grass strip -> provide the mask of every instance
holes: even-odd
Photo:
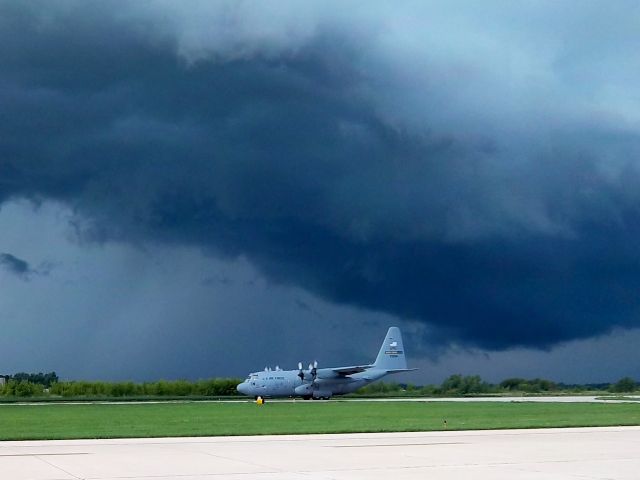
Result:
[[[252,403],[121,404],[117,405],[93,404],[67,405],[0,405],[0,440],[12,440],[195,436],[329,433],[451,430],[640,425],[640,404],[554,403],[452,402],[433,403],[413,402],[311,402],[300,401],[293,403],[269,402],[260,407]]]

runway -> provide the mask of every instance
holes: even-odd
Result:
[[[589,428],[448,432],[323,435],[96,440],[0,442],[0,477],[9,480],[63,480],[76,479],[113,480],[118,479],[141,480],[206,480],[224,479],[235,480],[347,480],[409,479],[540,480],[576,479],[638,480],[640,470],[640,427]]]

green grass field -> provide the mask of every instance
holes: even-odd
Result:
[[[442,430],[446,418],[448,430],[588,426],[640,425],[640,404],[533,403],[385,402],[299,402],[293,403],[270,402],[260,407],[252,403],[179,403],[157,404],[0,405],[0,440],[188,436],[369,432]]]

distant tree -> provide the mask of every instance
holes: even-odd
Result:
[[[17,381],[13,379],[7,383],[4,390],[4,394],[8,396],[26,397],[30,397],[36,395],[43,395],[43,386],[39,384],[31,383],[25,380]]]
[[[481,393],[488,393],[492,389],[491,385],[483,381],[480,376],[476,375],[470,376],[463,376],[458,373],[447,378],[441,385],[441,394],[461,395]]]
[[[52,384],[56,383],[60,380],[55,372],[50,372],[44,375],[44,384],[47,388],[51,386]]]
[[[637,384],[635,380],[629,377],[623,377],[610,387],[610,391],[620,393],[625,392],[632,392],[637,388]]]
[[[544,379],[536,378],[533,382],[537,389],[544,392],[556,390],[557,386],[555,382],[548,380]]]
[[[437,386],[429,384],[430,385],[425,385],[420,388],[418,390],[421,395],[430,396],[435,396],[440,394],[441,392],[440,388]]]
[[[42,372],[36,373],[32,373],[20,372],[15,374],[8,377],[9,378],[17,381],[18,382],[25,381],[30,383],[42,385],[43,387],[48,388],[54,383],[58,382],[58,377],[55,372],[43,373]]]
[[[486,393],[490,390],[489,384],[483,381],[479,375],[472,376],[468,376],[464,377],[460,393],[463,394]]]
[[[457,394],[458,393],[463,381],[463,377],[459,374],[454,374],[445,379],[441,385],[441,389],[443,393]]]
[[[552,381],[544,379],[538,378],[528,380],[521,378],[510,378],[501,382],[499,386],[504,390],[512,391],[531,392],[529,393],[538,392],[545,392],[557,390],[558,386]]]
[[[499,386],[503,389],[508,390],[519,390],[521,385],[527,382],[526,381],[526,380],[522,378],[510,378],[502,381]]]

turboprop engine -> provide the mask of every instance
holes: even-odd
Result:
[[[318,363],[319,362],[315,361],[311,364],[309,364],[308,371],[305,372],[302,368],[302,362],[298,362],[298,367],[299,371],[298,376],[302,381],[315,381],[317,377],[317,371]]]
[[[294,389],[295,393],[295,394],[301,396],[310,396],[314,394],[313,384],[309,383],[304,384],[300,385]]]

